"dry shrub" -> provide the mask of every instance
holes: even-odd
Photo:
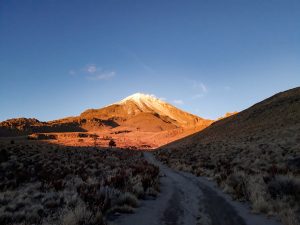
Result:
[[[260,175],[256,175],[254,176],[250,176],[247,183],[247,187],[249,195],[249,199],[252,204],[252,208],[254,212],[258,212],[267,213],[270,211],[270,206],[267,201],[268,194],[267,193],[267,188],[264,181],[262,176]]]
[[[133,193],[139,198],[145,197],[144,196],[145,194],[143,186],[141,182],[140,181],[138,182],[135,184],[134,183],[132,190],[133,188]]]
[[[157,197],[158,195],[158,191],[156,190],[152,187],[151,187],[147,189],[146,194],[153,197]]]
[[[123,205],[127,205],[135,208],[136,207],[138,206],[139,202],[136,196],[128,192],[125,193],[120,195],[119,200],[118,198],[117,204],[121,206]]]
[[[299,218],[298,219],[297,216],[294,210],[290,208],[288,208],[280,212],[280,214],[279,214],[283,224],[288,225],[299,225]],[[299,214],[298,216],[299,217]]]
[[[103,224],[103,220],[102,213],[99,211],[95,213],[94,213],[87,209],[86,205],[82,202],[81,202],[73,209],[68,210],[61,215],[61,225],[101,225]]]
[[[230,187],[227,187],[227,190],[230,192],[229,190],[233,190],[231,192],[234,194],[237,199],[249,200],[249,193],[247,187],[247,177],[245,173],[241,171],[237,172],[236,170],[235,172],[227,177],[226,184]]]

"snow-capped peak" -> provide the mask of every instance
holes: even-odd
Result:
[[[188,122],[186,121],[192,121],[193,124],[196,116],[192,115],[180,110],[173,106],[161,100],[154,95],[148,94],[138,93],[134,93],[136,94],[131,95],[116,103],[115,104],[124,106],[128,112],[128,114],[134,114],[140,112],[146,112],[157,113],[157,114],[162,116],[166,116],[182,124],[187,124]],[[130,104],[130,103],[134,103],[135,104]]]
[[[170,106],[165,102],[161,100],[154,95],[140,93],[136,93],[134,94],[129,96],[117,103],[117,104],[122,105],[126,104],[128,102],[134,102],[139,108],[141,110],[145,112],[149,112],[150,111],[155,112],[161,115],[167,115],[173,118],[172,114],[171,116],[169,110],[169,108]]]
[[[152,101],[153,102],[157,102],[162,101],[154,96],[156,95],[145,94],[141,93],[136,93],[134,94],[129,96],[120,101],[119,104],[121,104],[129,100],[133,101],[137,103]]]
[[[193,124],[195,123],[195,119],[198,119],[198,117],[194,115],[185,112],[156,97],[155,95],[149,94],[140,93],[136,93],[129,96],[120,101],[115,103],[109,106],[121,106],[122,110],[126,111],[128,115],[136,115],[142,112],[149,113],[153,113],[157,114],[161,116],[166,116],[176,121],[182,125]]]

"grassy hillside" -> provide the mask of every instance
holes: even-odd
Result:
[[[277,94],[239,113],[216,122],[204,130],[160,148],[157,155],[164,162],[174,168],[191,172],[200,176],[210,176],[227,192],[239,200],[251,201],[253,211],[279,215],[284,224],[299,224],[300,206],[300,87]]]

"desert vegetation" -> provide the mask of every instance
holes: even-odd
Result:
[[[107,224],[108,218],[112,218],[118,213],[132,213],[139,204],[139,199],[149,196],[155,196],[159,190],[159,185],[158,181],[159,169],[142,158],[142,153],[133,151],[90,147],[68,147],[32,141],[10,143],[1,141],[0,146],[0,172],[1,176],[0,187],[0,224],[59,224],[63,225],[86,224]]]
[[[114,140],[112,138],[109,142],[109,147],[111,148],[116,146],[116,144]]]
[[[179,149],[165,150],[157,152],[157,157],[169,166],[175,169],[190,172],[198,176],[206,176],[212,178],[225,192],[230,194],[237,200],[250,202],[253,212],[258,213],[265,213],[269,215],[278,215],[284,224],[289,225],[294,225],[299,224],[300,206],[300,162],[299,151],[295,149],[286,150],[268,149],[261,152],[260,148],[256,151],[243,148],[233,147],[229,150],[225,143],[217,145],[204,145],[198,146],[200,151],[190,151],[190,149],[183,151]]]

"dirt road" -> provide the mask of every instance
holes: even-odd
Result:
[[[159,196],[156,200],[141,201],[141,206],[137,209],[135,214],[127,215],[122,215],[113,222],[119,225],[278,225],[281,224],[273,219],[269,219],[264,216],[252,214],[247,206],[237,202],[233,202],[230,197],[221,192],[212,182],[208,181],[204,178],[200,178],[187,173],[179,172],[169,168],[157,161],[151,153],[145,153],[145,158],[150,162],[160,167],[161,172],[163,176],[161,179],[161,192]]]

